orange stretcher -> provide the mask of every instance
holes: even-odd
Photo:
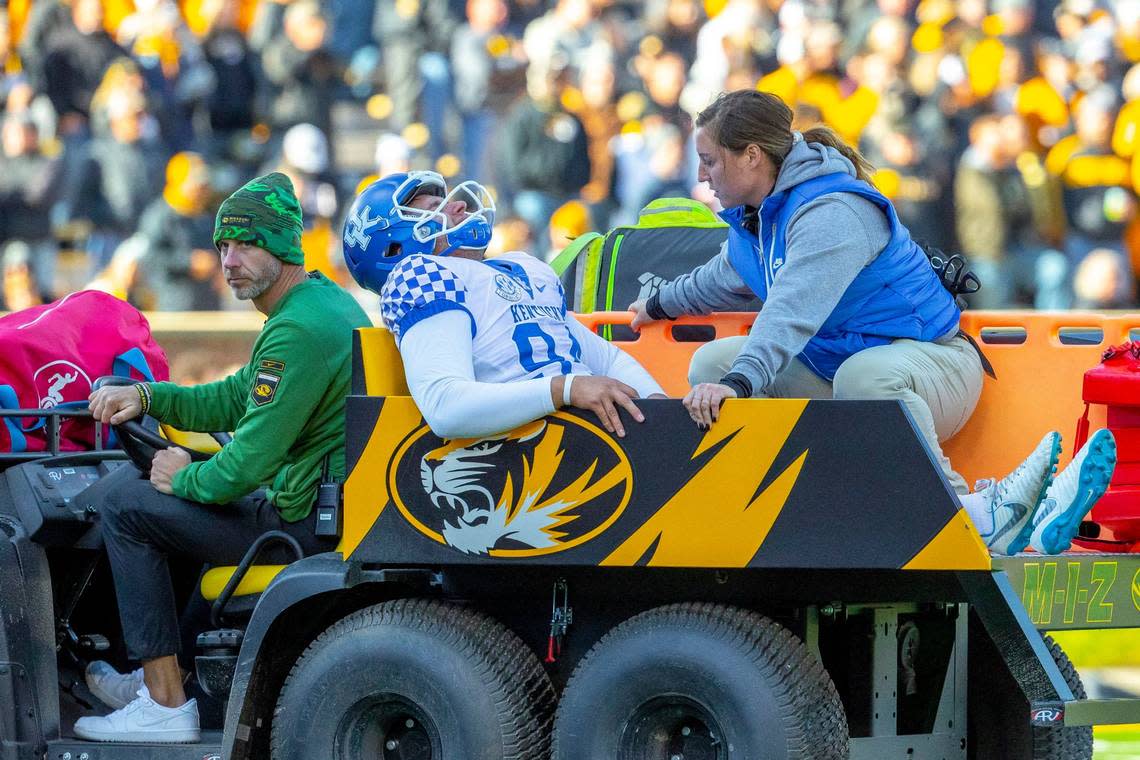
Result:
[[[1110,315],[1084,312],[966,311],[962,318],[961,328],[976,339],[995,369],[996,379],[986,377],[979,405],[964,429],[942,446],[958,471],[970,482],[982,477],[1000,477],[1014,468],[1048,430],[1059,430],[1064,435],[1065,447],[1060,467],[1072,456],[1077,422],[1084,412],[1082,380],[1085,371],[1097,365],[1105,349],[1140,336],[1140,313]],[[671,396],[681,396],[688,390],[687,371],[691,356],[702,343],[675,340],[672,328],[679,325],[704,325],[709,339],[747,334],[756,314],[748,313],[722,313],[701,317],[683,317],[673,322],[659,322],[646,326],[637,340],[614,342],[641,362]],[[595,312],[577,316],[587,326],[595,330],[606,324],[629,324],[630,312]],[[1106,424],[1105,407],[1093,404],[1090,409],[1090,426],[1093,430]]]

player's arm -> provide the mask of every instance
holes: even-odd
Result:
[[[442,438],[480,438],[509,430],[553,412],[557,409],[551,394],[551,378],[539,378],[510,383],[488,383],[475,381],[470,317],[463,311],[451,309],[434,314],[413,324],[402,333],[399,346],[407,381],[412,396],[432,431]]]
[[[553,412],[556,407],[550,391],[550,379],[542,378],[507,384],[477,382],[474,375],[473,344],[475,321],[467,307],[468,297],[465,283],[456,273],[432,257],[411,256],[399,263],[388,276],[381,294],[381,312],[384,322],[397,341],[411,394],[432,430],[442,438],[483,437],[508,430]]]
[[[637,390],[609,377],[585,377],[566,392],[565,378],[540,378],[508,383],[487,383],[475,381],[473,354],[475,322],[467,307],[467,294],[463,281],[453,272],[428,257],[413,256],[401,262],[388,277],[381,295],[381,311],[385,322],[398,342],[410,391],[433,431],[441,437],[456,438],[484,437],[507,430],[546,415],[567,403],[594,411],[606,429],[620,436],[625,435],[616,407],[623,406],[639,423],[644,417],[629,398],[637,396]]]
[[[447,310],[418,322],[403,334],[400,349],[410,391],[431,429],[442,438],[480,438],[509,430],[546,415],[565,405],[565,376],[500,383],[479,382],[474,379],[473,354],[469,316],[457,310]],[[630,398],[638,395],[635,389],[611,377],[581,376],[571,383],[570,404],[595,412],[602,424],[609,432],[623,436],[626,432],[616,409],[622,405],[638,423],[645,419]]]

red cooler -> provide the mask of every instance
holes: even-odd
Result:
[[[1104,404],[1107,408],[1107,425],[1115,437],[1117,448],[1117,464],[1107,491],[1092,509],[1091,519],[1113,535],[1101,538],[1132,544],[1131,551],[1140,551],[1140,341],[1134,341],[1106,350],[1101,364],[1085,372],[1083,386],[1083,399],[1086,403],[1086,413],[1078,423],[1074,454],[1089,437],[1087,404]]]

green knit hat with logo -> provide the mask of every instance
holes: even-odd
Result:
[[[305,261],[301,246],[302,212],[290,179],[282,173],[274,172],[251,180],[235,192],[221,204],[216,219],[213,240],[216,248],[222,240],[233,240],[251,243],[264,249],[285,263],[300,265]]]

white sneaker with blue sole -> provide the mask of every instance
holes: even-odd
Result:
[[[1013,554],[1024,550],[1029,543],[1033,527],[1031,518],[1051,484],[1061,449],[1061,435],[1053,430],[1044,436],[1036,447],[1016,469],[1000,481],[979,481],[975,487],[975,492],[988,498],[988,506],[981,508],[988,513],[977,518],[980,524],[976,526],[989,549],[997,554]]]
[[[1108,487],[1116,462],[1116,445],[1112,433],[1105,428],[1094,433],[1069,464],[1054,480],[1033,518],[1033,528],[1029,544],[1041,554],[1059,554],[1069,548],[1081,522]]]

